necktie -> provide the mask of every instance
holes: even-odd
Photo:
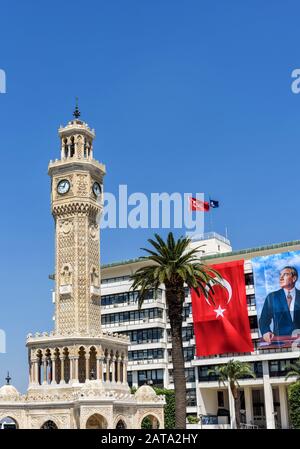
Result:
[[[288,292],[287,297],[287,301],[289,309],[290,309],[290,307],[292,300],[292,296],[290,292]]]

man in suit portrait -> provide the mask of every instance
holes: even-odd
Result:
[[[296,329],[300,329],[300,290],[294,288],[298,278],[298,272],[296,268],[292,266],[285,266],[280,272],[279,284],[281,288],[279,290],[269,293],[265,300],[259,321],[260,330],[264,341],[270,344],[274,336],[291,336],[293,331]]]

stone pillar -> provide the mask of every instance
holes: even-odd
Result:
[[[127,383],[127,366],[128,360],[124,358],[123,361],[123,383]],[[134,382],[132,382],[132,385],[134,385]]]
[[[90,373],[89,366],[90,359],[90,355],[87,351],[85,358],[86,356],[86,368],[85,372],[86,370],[85,380],[89,380]]]
[[[253,417],[253,408],[252,393],[252,389],[248,386],[244,387],[245,404],[246,418],[246,423],[249,424],[254,424]]]
[[[115,378],[116,366],[116,358],[114,355],[112,358],[112,382],[115,382]]]
[[[64,367],[65,368],[64,364],[65,360],[65,356],[63,355],[60,356],[61,364],[61,377],[60,384],[65,384],[65,371]]]
[[[99,360],[99,369],[97,365],[97,367],[98,373],[97,371],[97,376],[98,376],[100,377],[96,377],[101,381],[103,381],[103,364],[104,358],[105,357],[101,356],[96,360]]]
[[[70,385],[73,381],[74,377],[74,357],[69,355],[70,365],[70,376],[69,383]]]
[[[121,359],[122,358],[118,357],[117,362],[117,383],[121,383]]]
[[[268,364],[268,360],[264,361],[263,362],[263,374],[264,396],[265,407],[266,421],[266,425],[267,429],[275,429],[274,410],[273,398],[272,387],[270,383]]]
[[[47,384],[47,358],[48,357],[44,356],[43,361],[43,384]]]
[[[39,385],[39,358],[35,358],[37,359],[34,359],[34,365],[35,365],[34,369],[35,375],[34,374],[35,378],[35,382],[33,382],[37,385]]]
[[[56,380],[56,361],[55,356],[52,356],[51,359],[51,369],[52,379],[51,384],[55,384],[57,383]]]
[[[109,354],[106,358],[106,382],[109,382],[110,380],[110,358]]]
[[[281,428],[284,429],[288,429],[289,427],[289,416],[288,411],[287,394],[286,387],[283,383],[282,385],[279,385],[279,396],[280,406],[281,424]]]
[[[79,382],[79,357],[77,356],[78,357],[74,357],[75,371],[74,382],[77,383]]]

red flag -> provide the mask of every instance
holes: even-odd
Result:
[[[210,298],[206,299],[202,293],[199,298],[194,290],[191,291],[192,301],[192,308],[196,346],[196,356],[204,356],[216,354],[240,352],[253,352],[253,344],[251,339],[250,326],[248,317],[244,271],[244,260],[214,265],[211,267],[218,271],[223,279],[222,283],[224,287],[217,285],[213,286],[214,292],[214,305]]]
[[[207,212],[211,209],[210,208],[209,202],[204,201],[191,197],[189,197],[190,203],[190,210],[193,211],[202,211]]]

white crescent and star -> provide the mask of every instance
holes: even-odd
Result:
[[[220,305],[219,305],[218,309],[214,309],[214,312],[216,312],[216,318],[220,317],[218,316],[224,317],[224,313],[226,310],[227,309],[222,309]]]
[[[232,288],[230,284],[226,279],[223,278],[219,280],[219,283],[226,289],[228,294],[227,305],[229,304],[232,298]],[[216,318],[220,316],[223,317],[225,316],[223,315],[226,310],[227,309],[222,309],[220,305],[219,305],[218,309],[214,309],[214,312],[216,312]],[[210,303],[208,298],[205,298],[206,301],[209,306],[212,306],[212,304]],[[217,285],[212,281],[209,283],[212,288],[215,285]],[[209,290],[208,286],[207,288],[207,292]]]

